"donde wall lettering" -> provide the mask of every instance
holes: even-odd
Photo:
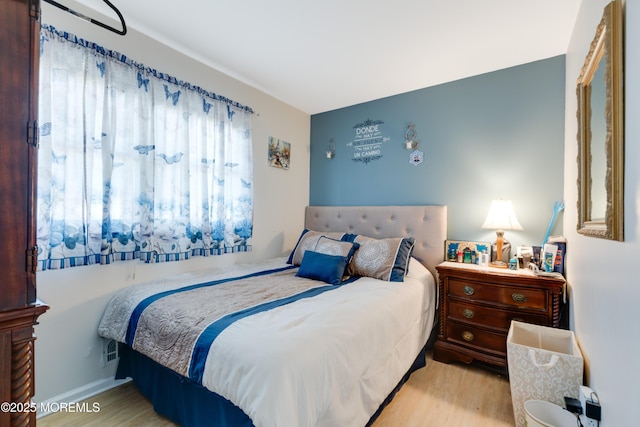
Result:
[[[347,143],[347,146],[353,148],[353,155],[352,160],[367,164],[372,161],[382,158],[383,154],[383,143],[391,139],[383,135],[383,121],[367,119],[366,121],[353,125],[354,132],[353,139]]]

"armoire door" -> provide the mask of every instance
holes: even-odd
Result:
[[[0,82],[0,230],[3,252],[0,256],[0,311],[25,307],[36,301],[35,271],[35,241],[35,210],[37,160],[37,142],[38,132],[37,115],[39,40],[40,24],[39,17],[40,5],[39,0],[0,0]]]
[[[31,400],[35,393],[34,370],[34,327],[38,317],[49,308],[36,299],[36,229],[35,224],[38,130],[37,116],[38,108],[38,76],[40,20],[40,0],[0,0],[0,236],[3,252],[0,256],[0,401],[5,405],[0,413],[0,427],[9,426],[14,427],[35,426],[35,408]]]

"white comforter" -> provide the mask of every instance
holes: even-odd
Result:
[[[435,301],[435,281],[426,268],[413,259],[404,283],[386,282],[364,277],[349,285],[239,320],[224,330],[213,343],[206,362],[202,383],[207,388],[226,398],[245,412],[257,427],[266,426],[363,426],[405,374],[426,341],[433,325]],[[134,308],[140,300],[158,290],[177,286],[176,282],[149,285],[138,285],[130,296],[117,295],[113,300],[123,302],[124,306],[115,307],[115,302],[109,305],[99,329],[100,335],[124,342],[128,320],[123,313]],[[253,271],[284,266],[286,259],[280,258],[248,268]],[[191,273],[188,278],[189,283],[196,283],[199,278]]]

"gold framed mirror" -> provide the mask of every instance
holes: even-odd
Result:
[[[577,82],[578,117],[578,204],[578,216],[577,231],[584,235],[607,239],[623,241],[624,199],[624,127],[623,56],[623,20],[620,0],[614,0],[606,6]]]

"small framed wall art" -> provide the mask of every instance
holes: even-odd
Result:
[[[269,166],[270,166],[287,170],[289,169],[290,161],[290,153],[291,147],[290,143],[284,141],[273,137],[268,137],[268,162]]]

